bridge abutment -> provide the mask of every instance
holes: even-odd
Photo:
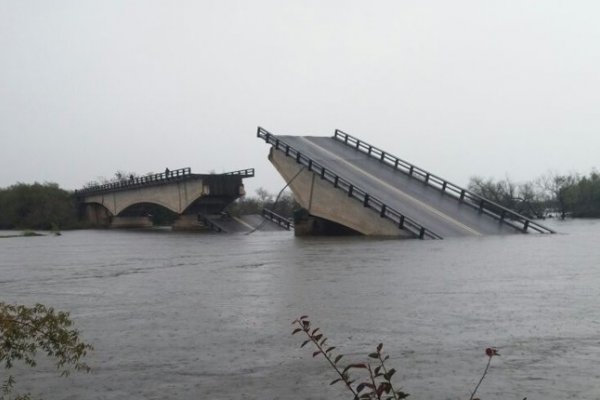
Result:
[[[99,204],[93,203],[85,204],[83,215],[85,220],[91,227],[106,227],[110,226],[111,219],[111,215],[109,211],[103,206]]]

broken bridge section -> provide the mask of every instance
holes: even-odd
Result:
[[[296,234],[303,229],[309,234],[321,220],[335,224],[365,235],[412,237],[424,239],[438,239],[452,237],[535,232],[542,233],[554,233],[551,229],[502,206],[475,194],[444,179],[337,129],[332,137],[294,136],[274,135],[259,126],[257,136],[271,145],[269,159],[287,182],[297,200],[310,216],[317,217],[308,227],[296,220]]]
[[[177,216],[172,228],[179,229],[209,229],[205,222],[211,217],[220,214],[226,206],[244,194],[243,179],[253,177],[255,172],[252,168],[220,174],[192,174],[190,167],[174,170],[167,170],[163,173],[139,177],[132,176],[128,179],[103,185],[89,187],[76,191],[75,195],[82,207],[85,218],[93,226],[128,227],[148,227],[153,225],[151,211],[153,206],[160,206]]]

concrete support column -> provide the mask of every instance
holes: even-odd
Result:
[[[304,209],[295,212],[294,227],[295,236],[337,236],[360,235],[360,233],[352,229],[329,220],[311,215]]]
[[[110,225],[111,228],[148,228],[153,226],[152,220],[148,217],[143,216],[141,217],[122,217],[116,216],[115,218],[114,216]]]
[[[110,214],[108,210],[104,207],[98,204],[91,203],[93,204],[86,204],[84,211],[84,218],[87,223],[94,227],[106,227],[110,225]]]
[[[209,228],[203,223],[198,220],[198,214],[185,214],[179,216],[175,221],[172,226],[172,230],[195,230],[193,231],[202,230],[208,230]]]

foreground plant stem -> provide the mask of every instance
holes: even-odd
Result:
[[[484,371],[480,379],[472,393],[469,400],[473,400],[476,393],[481,384],[486,376],[491,363],[491,361],[494,356],[498,356],[500,355],[497,351],[497,349],[492,347],[493,348],[487,348],[485,352],[488,357],[488,360]]]
[[[388,372],[388,371],[385,365],[384,360],[381,355],[379,346],[378,349],[378,356],[382,369],[387,376]],[[398,397],[396,390],[395,390],[391,381],[391,379],[388,379],[387,382],[389,383],[391,391],[393,395],[395,400],[399,400]]]
[[[314,353],[314,357],[319,354],[323,354],[326,359],[339,376],[341,380],[345,383],[346,387],[351,391],[354,396],[354,398],[358,398],[358,394],[352,387],[347,375],[338,368],[335,362],[331,359],[326,350],[322,346],[313,334],[317,332],[315,330],[311,336],[310,329],[310,323],[301,319],[294,321],[299,325],[301,330],[306,334],[311,342],[316,346],[319,351]]]

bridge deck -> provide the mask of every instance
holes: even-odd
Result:
[[[401,160],[397,159],[378,149],[372,148],[378,157],[374,157],[371,146],[340,132],[333,137],[291,136],[272,135],[280,151],[287,146],[293,148],[298,161],[308,160],[309,165],[319,165],[313,172],[327,170],[326,174],[334,174],[390,208],[400,213],[426,229],[428,237],[477,236],[491,234],[505,234],[526,231],[528,227],[540,232],[553,232],[546,228],[515,213],[494,204]],[[398,161],[410,168],[410,175],[398,167]],[[355,141],[351,146],[348,139]],[[368,152],[363,149],[366,145]]]
[[[375,159],[329,137],[310,137],[276,136],[305,155],[354,184],[391,207],[412,218],[428,229],[443,237],[473,235],[515,233],[515,229],[492,219],[468,207],[463,206],[454,199],[444,195],[439,191],[399,171],[384,167]]]

